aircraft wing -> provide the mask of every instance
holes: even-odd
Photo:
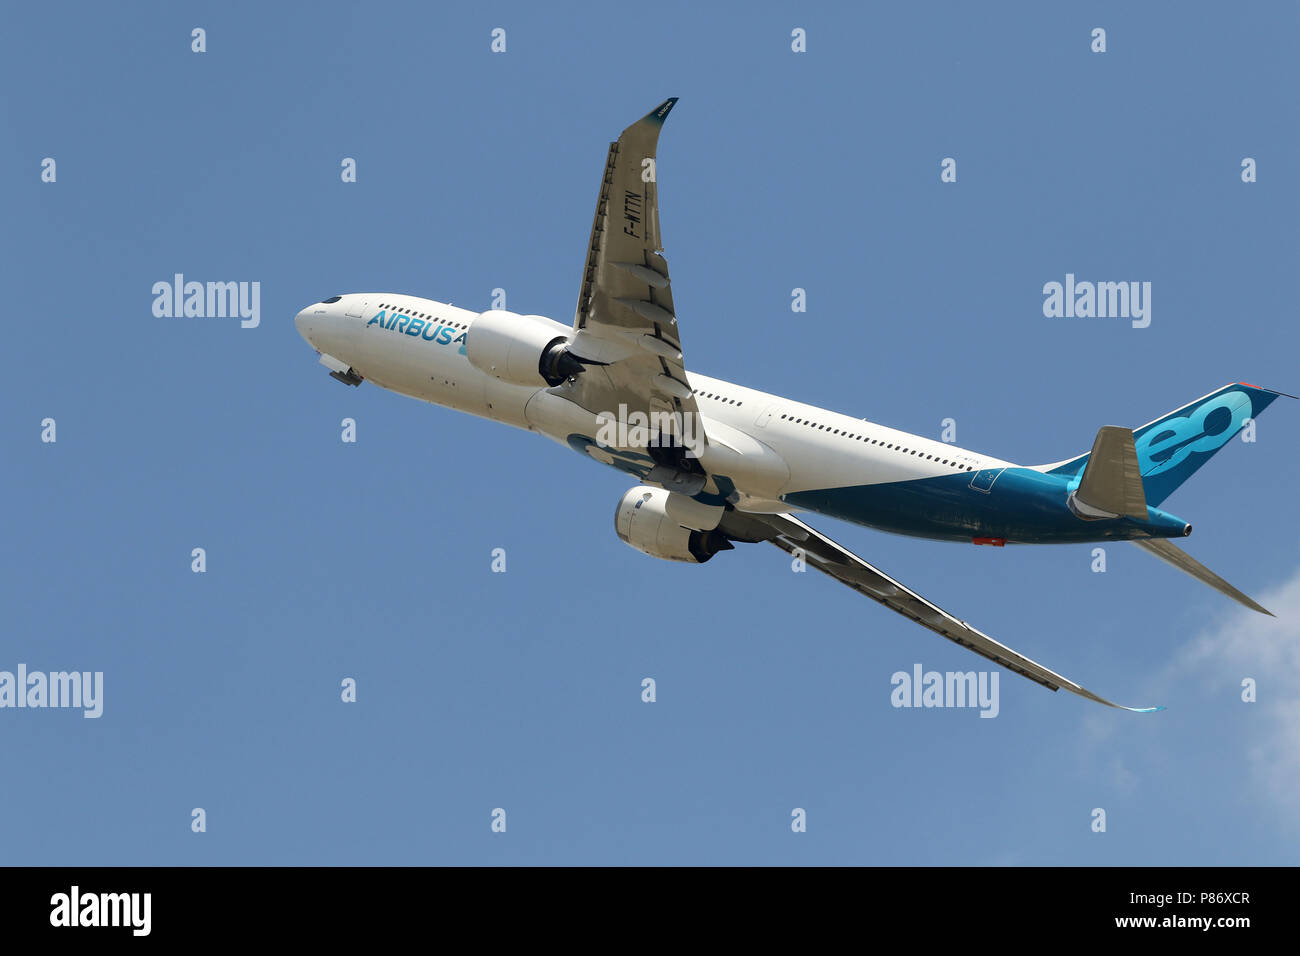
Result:
[[[1107,700],[1005,646],[934,604],[795,517],[782,514],[752,514],[728,511],[720,527],[728,536],[744,541],[768,541],[790,554],[801,554],[809,565],[909,619],[990,660],[1053,691],[1063,688],[1075,694],[1108,706],[1135,712],[1149,712],[1164,709],[1160,707],[1140,708],[1126,707]]]
[[[686,378],[667,262],[662,254],[657,197],[656,149],[660,130],[676,99],[672,97],[626,129],[610,147],[600,187],[575,316],[570,353],[586,366],[584,372],[552,390],[594,413],[642,412],[675,415],[679,424],[688,416],[697,434],[678,436],[703,442],[696,401]]]

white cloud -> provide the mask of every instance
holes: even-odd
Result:
[[[1168,713],[1148,715],[1120,715],[1101,709],[1088,712],[1081,728],[1093,773],[1120,794],[1141,790],[1148,777],[1188,776],[1216,789],[1236,790],[1241,799],[1275,811],[1284,830],[1300,833],[1300,689],[1300,567],[1282,585],[1254,596],[1277,616],[1272,618],[1228,602],[1173,654],[1171,661],[1150,681],[1148,698],[1172,705]],[[1242,680],[1250,677],[1256,682],[1256,703],[1242,702]]]
[[[1277,617],[1271,618],[1243,608],[1234,608],[1209,626],[1181,649],[1165,673],[1162,686],[1194,680],[1221,699],[1237,700],[1237,706],[1259,708],[1247,739],[1243,739],[1253,784],[1298,823],[1296,794],[1300,791],[1300,568],[1296,569],[1288,581],[1258,598]],[[1256,683],[1257,702],[1251,704],[1241,703],[1242,679],[1253,678]]]

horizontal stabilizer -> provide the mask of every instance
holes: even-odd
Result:
[[[1105,426],[1099,430],[1078,487],[1069,503],[1075,514],[1084,519],[1096,519],[1126,516],[1144,522],[1149,515],[1132,431],[1123,427]]]
[[[1134,543],[1182,571],[1205,583],[1247,607],[1270,616],[1274,615],[1166,539],[1135,539]]]

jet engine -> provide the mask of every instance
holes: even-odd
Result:
[[[573,329],[545,317],[533,315],[522,316],[505,310],[490,310],[480,314],[471,325],[466,342],[466,358],[475,368],[511,384],[537,387],[559,385],[569,377],[580,373],[584,367],[567,349]]]
[[[648,486],[637,486],[628,491],[621,499],[616,511],[615,522],[616,531],[621,540],[641,552],[660,559],[692,563],[704,563],[720,551],[734,549],[733,544],[717,526],[724,509],[720,506],[703,505],[683,495]],[[683,526],[682,521],[703,526],[704,530]]]

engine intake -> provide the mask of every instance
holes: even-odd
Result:
[[[490,310],[480,314],[472,323],[466,342],[466,357],[475,368],[508,383],[523,386],[554,386],[581,372],[584,366],[567,350],[572,329],[546,317],[533,315],[520,315],[504,310]]]
[[[699,508],[681,507],[686,503],[697,506],[691,499],[685,499],[674,508],[672,498],[684,498],[660,488],[638,486],[631,489],[620,499],[615,516],[616,533],[625,543],[646,554],[660,559],[691,563],[705,563],[720,551],[731,550],[734,546],[725,534],[715,526],[710,530],[700,530],[684,527],[672,513],[699,513]],[[717,511],[720,518],[722,510],[720,506]]]

